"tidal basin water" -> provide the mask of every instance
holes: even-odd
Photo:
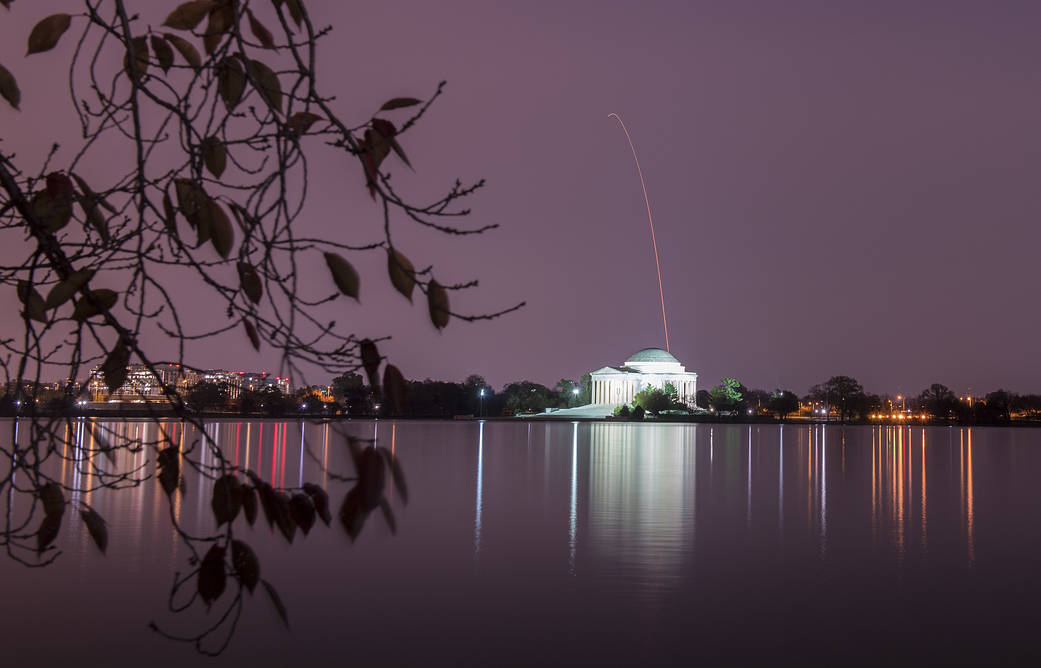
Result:
[[[399,528],[395,537],[375,513],[354,545],[338,525],[317,527],[290,546],[260,518],[251,530],[240,516],[238,533],[259,555],[262,575],[281,591],[293,627],[286,631],[260,590],[249,601],[229,649],[209,665],[570,665],[657,665],[699,662],[704,665],[988,665],[1034,661],[1041,656],[1037,632],[1041,618],[1041,430],[929,427],[761,426],[490,422],[348,422],[330,426],[287,421],[215,421],[206,427],[228,458],[286,489],[312,481],[329,487],[334,513],[347,488],[321,470],[351,472],[341,430],[388,447],[401,459],[409,482],[409,504],[391,498]],[[100,555],[74,513],[66,513],[58,543],[63,553],[56,564],[37,570],[0,559],[4,665],[39,665],[176,666],[203,662],[190,648],[160,638],[146,627],[152,619],[174,632],[195,627],[207,614],[200,603],[175,616],[166,607],[172,577],[188,569],[186,550],[171,529],[165,496],[153,479],[132,490],[91,492],[82,496],[110,522],[108,556]],[[212,533],[209,491],[190,477],[173,510],[187,527]],[[68,484],[90,485],[71,452],[71,461],[51,473]],[[155,425],[126,421],[113,427],[146,437]],[[191,429],[169,424],[188,444],[197,437]]]

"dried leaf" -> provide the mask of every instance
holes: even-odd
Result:
[[[81,288],[87,284],[94,274],[94,270],[78,270],[71,273],[66,280],[60,282],[53,286],[49,292],[45,302],[45,308],[48,310],[55,308],[63,304],[74,296]]]
[[[176,448],[171,446],[160,450],[157,456],[157,463],[159,468],[159,472],[157,478],[167,495],[170,495],[179,488],[181,479],[180,472],[179,452]]]
[[[67,198],[53,198],[47,190],[41,190],[31,199],[31,207],[33,215],[42,223],[47,230],[53,233],[58,231],[65,227],[71,219],[72,213],[71,200]]]
[[[252,593],[260,578],[260,568],[258,559],[252,549],[242,541],[235,539],[231,543],[232,555],[232,564],[241,583]]]
[[[304,492],[310,497],[317,514],[328,527],[331,521],[331,516],[329,511],[328,496],[325,490],[318,486],[312,483],[304,483],[303,488]]]
[[[263,48],[274,49],[275,47],[272,33],[256,18],[251,10],[247,10],[251,31]]]
[[[262,583],[279,616],[286,627],[289,628],[289,622],[286,608],[274,587],[265,580],[261,580]]]
[[[46,515],[42,521],[36,535],[37,539],[37,552],[42,553],[56,538],[60,529],[62,517],[61,515]]]
[[[415,269],[411,262],[401,253],[395,249],[389,247],[388,252],[388,270],[391,281],[396,290],[405,296],[410,302],[412,299],[412,293],[415,286]]]
[[[260,339],[257,331],[254,325],[250,321],[245,318],[242,321],[248,337],[255,350],[259,352],[260,346]]]
[[[130,49],[128,49],[124,56],[124,70],[128,77],[139,82],[146,73],[149,62],[149,55],[146,37],[140,36],[131,39]]]
[[[336,253],[326,252],[324,255],[327,265],[332,275],[334,282],[341,293],[358,300],[359,296],[359,277],[356,271],[350,263],[344,258]]]
[[[409,107],[421,104],[421,100],[415,98],[405,97],[398,97],[387,101],[381,106],[380,111],[386,111],[401,108]]]
[[[106,522],[94,509],[86,504],[82,504],[86,507],[79,512],[82,520],[86,526],[90,535],[101,552],[105,554],[108,543],[108,534]]]
[[[386,398],[391,404],[395,412],[399,413],[403,413],[406,393],[406,383],[403,376],[396,366],[387,364],[384,370],[383,379],[383,386]]]
[[[300,0],[287,0],[287,5],[292,19],[299,28],[304,16],[303,6]]]
[[[76,194],[72,182],[67,175],[61,172],[51,172],[45,176],[46,189],[51,198],[58,200],[63,200],[68,201],[74,198]]]
[[[193,0],[180,5],[172,12],[167,17],[162,25],[175,29],[182,30],[193,30],[210,11],[215,3],[211,0]]]
[[[174,179],[178,208],[193,227],[197,224],[197,219],[202,211],[207,208],[210,199],[201,186],[189,179],[183,178]]]
[[[125,382],[127,374],[127,366],[129,362],[130,352],[121,338],[106,358],[101,368],[104,381],[110,393],[116,392]]]
[[[218,527],[225,523],[232,523],[241,510],[243,494],[239,480],[232,474],[227,474],[215,480],[212,494],[211,505]]]
[[[197,584],[197,589],[200,596],[207,605],[221,596],[225,589],[226,577],[224,559],[225,549],[215,544],[209,549],[200,566]]]
[[[0,94],[15,110],[19,109],[21,94],[15,76],[0,63]]]
[[[237,265],[241,287],[248,298],[255,304],[259,304],[263,294],[263,286],[260,278],[253,266],[245,262],[240,261]]]
[[[381,447],[380,450],[391,470],[393,484],[401,498],[403,503],[408,504],[408,492],[403,471],[400,465],[399,459],[387,448]]]
[[[449,302],[446,290],[432,278],[428,284],[427,288],[428,308],[431,321],[438,330],[442,329],[446,327],[450,318]]]
[[[177,232],[175,213],[172,203],[166,190],[163,193],[162,203],[165,223],[168,231],[172,234],[176,236]]]
[[[218,47],[223,37],[233,25],[235,17],[234,9],[230,1],[224,0],[214,5],[210,11],[206,29],[203,34],[204,48],[207,54],[212,54]]]
[[[185,61],[196,70],[200,70],[202,63],[201,56],[196,48],[188,41],[176,35],[164,33],[163,37],[177,50]]]
[[[83,322],[89,318],[111,309],[116,303],[118,299],[117,293],[108,289],[99,289],[90,291],[87,296],[81,297],[76,303],[72,317],[79,322]]]
[[[289,511],[292,519],[303,531],[306,536],[315,523],[316,510],[310,496],[305,494],[298,493],[293,495],[289,501]]]
[[[65,501],[63,492],[61,486],[54,482],[48,482],[39,488],[38,493],[45,515],[61,517],[65,510]]]
[[[214,247],[221,256],[226,259],[229,256],[234,244],[234,231],[230,220],[220,205],[215,201],[211,200],[210,205],[210,229],[212,236],[212,242]]]
[[[269,68],[258,60],[246,60],[246,70],[253,86],[269,106],[277,113],[281,113],[282,97],[282,91],[277,75]]]
[[[351,540],[354,541],[360,533],[364,525],[367,514],[363,509],[360,500],[360,495],[357,487],[353,487],[346,495],[340,509],[339,516],[341,523]]]
[[[380,364],[381,358],[374,342],[369,339],[364,339],[359,344],[359,355],[363,366],[366,372],[370,386],[374,387],[378,387],[379,383],[378,369]]]
[[[314,123],[323,117],[309,112],[296,112],[289,117],[286,124],[289,129],[294,135],[299,137],[307,132]]]
[[[376,508],[383,494],[385,483],[385,473],[383,459],[376,449],[369,447],[363,451],[357,486],[363,511],[370,512]]]
[[[255,488],[250,485],[242,485],[243,492],[242,503],[243,512],[248,523],[253,526],[255,522],[257,514],[257,496]]]
[[[75,173],[70,174],[79,188],[83,196],[99,204],[108,211],[112,213],[117,213],[116,209],[105,200],[105,198],[93,191],[87,183]]]
[[[380,498],[379,505],[381,509],[385,520],[392,534],[396,534],[396,521],[392,510],[388,501],[384,498]]]
[[[105,217],[100,213],[97,201],[85,196],[83,196],[78,199],[80,206],[83,211],[86,223],[95,229],[104,243],[110,242],[110,236]]]
[[[71,18],[69,14],[59,13],[47,17],[38,22],[33,28],[29,36],[27,55],[48,51],[56,46],[60,38],[70,26]]]
[[[20,280],[17,285],[17,290],[18,298],[25,307],[24,316],[42,323],[46,324],[48,321],[46,314],[45,302],[41,296],[31,284],[24,280]]]
[[[150,43],[158,64],[165,74],[173,66],[174,57],[173,50],[167,42],[163,38],[156,34],[150,35]]]
[[[226,167],[227,156],[225,144],[216,137],[211,136],[204,139],[200,144],[200,148],[205,166],[216,178],[220,178]]]
[[[218,91],[229,113],[237,105],[243,96],[246,80],[242,65],[236,57],[227,57],[222,60],[218,66]]]

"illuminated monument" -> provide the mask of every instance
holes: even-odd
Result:
[[[612,409],[623,404],[631,403],[636,394],[647,388],[662,389],[669,383],[675,388],[680,402],[689,406],[694,406],[697,389],[697,373],[688,371],[671,353],[659,348],[648,348],[639,351],[627,359],[622,366],[615,367],[609,366],[591,372],[591,405],[605,405]]]

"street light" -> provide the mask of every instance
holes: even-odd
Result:
[[[580,392],[580,391],[578,387],[574,387],[573,389],[572,387],[572,394],[575,399],[576,403],[578,399],[577,399]]]
[[[480,405],[480,417],[483,418],[483,401],[485,394],[485,389],[481,388],[479,391]]]

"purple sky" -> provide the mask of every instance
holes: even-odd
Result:
[[[526,309],[493,323],[453,323],[440,335],[429,324],[423,304],[412,307],[388,285],[382,255],[352,258],[362,274],[362,306],[341,302],[338,320],[363,335],[394,334],[382,348],[408,377],[457,379],[479,372],[495,385],[521,378],[548,383],[622,361],[638,348],[664,345],[652,251],[637,175],[623,134],[608,113],[622,114],[640,154],[657,229],[673,353],[708,386],[733,375],[748,385],[802,391],[833,374],[852,374],[873,392],[915,393],[936,380],[960,391],[1041,391],[1041,312],[1037,305],[1041,159],[1041,40],[1041,6],[1036,2],[629,2],[440,2],[312,3],[313,21],[337,26],[324,43],[320,73],[346,119],[362,121],[389,96],[426,94],[447,78],[447,93],[404,143],[417,173],[409,174],[388,161],[400,190],[426,198],[455,179],[487,178],[489,187],[473,200],[474,223],[498,222],[503,228],[478,238],[447,239],[400,224],[394,236],[403,251],[447,283],[480,277],[481,289],[453,299],[460,311],[481,312],[527,300]],[[21,115],[0,104],[3,144],[35,169],[58,124],[68,124],[67,94],[60,78],[73,43],[24,59],[26,32],[38,18],[78,2],[17,0],[10,13],[0,11],[0,61],[19,77],[24,101]],[[345,242],[371,238],[379,221],[355,165],[318,149],[308,219],[322,233]],[[197,364],[262,369],[275,361],[254,353],[239,331],[194,352]],[[136,2],[146,20],[157,26],[174,2]]]

